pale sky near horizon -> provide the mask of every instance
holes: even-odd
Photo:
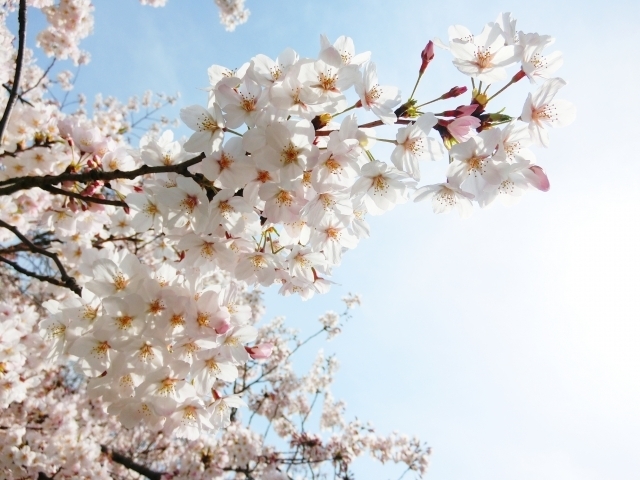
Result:
[[[478,33],[502,11],[512,11],[522,31],[553,35],[558,41],[547,51],[562,50],[565,64],[556,74],[569,83],[557,95],[576,104],[578,119],[568,127],[551,130],[551,148],[533,150],[552,182],[549,193],[529,192],[517,206],[476,209],[470,219],[433,214],[429,203],[405,204],[381,217],[368,217],[373,235],[347,254],[334,273],[336,284],[330,294],[304,302],[267,293],[267,318],[284,313],[292,324],[310,333],[318,325],[315,319],[327,309],[340,310],[339,298],[350,291],[360,293],[365,301],[339,337],[330,343],[315,342],[304,363],[320,348],[337,353],[341,364],[333,394],[347,402],[347,415],[371,421],[385,434],[394,430],[426,439],[434,450],[428,480],[640,480],[640,203],[635,192],[640,172],[635,145],[638,131],[640,52],[631,38],[640,20],[640,2],[517,1],[473,2],[382,1],[320,2],[246,0],[252,16],[232,34],[222,30],[212,0],[170,0],[165,8],[140,7],[136,0],[96,0],[96,33],[82,42],[93,58],[78,78],[77,91],[92,95],[98,92],[124,99],[147,89],[182,94],[178,107],[206,103],[207,69],[213,63],[235,68],[260,52],[274,58],[288,45],[304,56],[316,56],[322,32],[332,40],[343,34],[354,38],[357,51],[371,50],[381,83],[396,85],[407,95],[413,86],[422,48],[433,37],[447,38],[448,25],[461,24]],[[451,63],[449,52],[438,49],[417,96],[428,101],[455,85],[470,85]],[[508,113],[519,114],[529,87],[524,80],[502,96]],[[382,474],[374,463],[360,461],[354,468],[358,479],[398,478],[393,469]],[[441,164],[425,170],[427,182],[440,182],[445,168]]]

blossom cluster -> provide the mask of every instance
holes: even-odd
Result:
[[[0,326],[0,407],[20,403],[44,376],[38,368],[71,362],[74,373],[88,377],[83,405],[99,405],[125,426],[201,444],[192,457],[158,460],[165,470],[224,476],[217,463],[204,462],[214,447],[206,436],[224,427],[228,471],[245,474],[251,466],[266,478],[288,478],[273,466],[329,461],[344,468],[365,449],[384,462],[398,461],[423,474],[429,454],[418,441],[401,436],[377,437],[367,425],[342,419],[343,403],[334,401],[328,389],[338,364],[320,355],[308,375],[299,378],[287,360],[298,349],[282,339],[292,336],[279,319],[261,328],[254,326],[261,309],[257,288],[278,284],[282,295],[297,294],[304,299],[329,290],[333,269],[341,264],[344,255],[370,234],[365,215],[380,215],[409,200],[431,199],[436,214],[457,209],[463,216],[498,199],[513,204],[527,189],[549,190],[549,180],[528,146],[549,146],[548,127],[565,126],[576,116],[572,104],[554,97],[565,81],[552,76],[561,64],[561,54],[543,51],[554,41],[550,36],[518,31],[510,14],[502,14],[475,36],[463,26],[450,27],[448,42],[429,42],[422,52],[416,89],[404,100],[398,88],[379,84],[377,70],[369,52],[357,53],[352,39],[343,35],[332,43],[322,35],[318,55],[309,59],[288,48],[274,59],[260,53],[235,70],[214,64],[209,70],[208,103],[182,108],[180,118],[194,133],[187,139],[175,139],[172,131],[151,129],[134,149],[125,135],[138,124],[126,117],[142,107],[148,113],[178,99],[165,96],[154,102],[150,94],[123,105],[113,99],[96,99],[92,116],[87,115],[82,97],[77,112],[64,114],[60,103],[45,99],[45,88],[57,81],[62,91],[72,88],[72,75],[64,70],[54,79],[36,65],[27,48],[22,88],[3,133],[0,160],[0,261],[22,275],[50,282],[37,306],[48,310],[41,322],[36,307],[0,304],[5,320]],[[82,63],[86,58],[77,45],[92,29],[92,5],[86,0],[31,0],[30,5],[44,11],[51,26],[39,36],[40,47],[48,54]],[[435,57],[434,44],[451,52],[455,68],[472,79],[469,103],[429,113],[424,107],[467,94],[467,87],[455,86],[431,101],[419,103],[414,96],[420,80]],[[278,457],[260,444],[261,437],[236,424],[237,409],[245,404],[296,451],[295,457]],[[5,433],[4,463],[41,469],[45,456],[58,454],[23,448],[27,431]],[[515,115],[488,110],[497,95],[525,77],[538,86]],[[305,431],[304,425],[319,394],[324,393],[321,427],[335,432],[329,439]],[[419,186],[422,161],[442,163],[443,183]],[[215,2],[236,24],[247,19],[242,2]],[[341,316],[329,311],[319,319],[329,338],[341,333]],[[11,79],[13,55],[0,54],[0,78]],[[0,44],[10,46],[13,38],[0,17]],[[377,143],[393,145],[388,160],[373,151]],[[97,461],[103,453],[95,447],[83,458]],[[508,82],[494,93],[489,89],[502,79]],[[356,295],[345,302],[349,308],[361,302]],[[45,344],[33,334],[38,322]],[[70,473],[86,467],[81,464],[65,467]],[[49,352],[29,359],[28,351]],[[95,466],[96,479],[107,471]],[[249,387],[267,383],[261,392]],[[142,1],[160,7],[164,1]],[[507,67],[518,69],[510,78]]]
[[[382,436],[372,425],[344,418],[345,403],[332,398],[330,387],[338,365],[334,357],[325,358],[322,352],[308,373],[298,376],[294,371],[290,357],[317,333],[303,341],[280,317],[262,325],[256,332],[261,342],[273,341],[273,355],[267,360],[251,360],[240,367],[242,381],[228,386],[247,401],[250,415],[232,411],[234,418],[219,436],[203,433],[192,439],[157,432],[143,421],[123,429],[118,418],[107,413],[108,399],[95,399],[96,386],[91,380],[88,384],[68,367],[56,370],[47,365],[48,335],[55,334],[54,322],[45,319],[45,337],[37,335],[40,314],[32,305],[23,305],[17,312],[12,300],[20,297],[14,286],[5,285],[2,295],[2,330],[0,340],[1,392],[13,397],[2,396],[3,415],[0,419],[0,476],[10,479],[38,475],[66,479],[105,479],[132,474],[120,458],[125,457],[167,479],[225,479],[240,474],[275,480],[286,480],[292,475],[308,476],[311,468],[316,476],[325,469],[346,473],[355,458],[368,454],[383,463],[399,463],[422,476],[429,464],[430,450],[417,439],[395,433]],[[343,324],[345,316],[330,312],[320,317],[323,332],[330,334]],[[260,296],[244,292],[243,300],[257,320],[263,310]],[[269,442],[255,425],[256,417],[272,424],[277,440]],[[309,418],[314,405],[319,406],[319,430],[315,434]],[[348,307],[360,301],[356,295],[343,299]],[[119,390],[128,384],[112,380],[112,388]],[[330,317],[334,319],[329,326],[325,319]],[[222,392],[222,381],[215,387]],[[316,403],[318,395],[325,400]]]

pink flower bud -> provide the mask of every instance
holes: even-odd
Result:
[[[481,123],[478,118],[470,116],[462,116],[453,120],[447,127],[450,134],[460,143],[465,141],[475,135],[475,129],[479,127]]]
[[[441,96],[441,99],[445,99],[452,98],[459,96],[463,94],[467,91],[467,87],[465,86],[461,86],[463,87],[454,87],[451,89],[446,93]]]
[[[422,63],[419,72],[421,74],[423,74],[427,67],[429,63],[433,60],[434,56],[434,45],[432,41],[429,41],[426,46],[421,53]]]
[[[270,357],[272,353],[273,348],[273,344],[269,343],[262,343],[252,347],[245,346],[245,350],[248,352],[252,359],[266,359]]]
[[[535,176],[535,181],[532,182],[532,185],[536,188],[541,191],[546,192],[550,189],[550,183],[548,178],[542,168],[536,165],[534,165],[528,168]]]

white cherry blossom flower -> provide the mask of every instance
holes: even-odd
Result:
[[[184,108],[180,112],[180,116],[184,123],[191,129],[195,131],[183,146],[186,151],[196,153],[204,152],[206,155],[210,155],[219,149],[223,140],[225,126],[222,111],[218,105],[214,104],[211,108],[207,109],[198,105],[194,105]]]
[[[455,207],[462,218],[466,218],[471,215],[473,208],[471,200],[473,195],[464,191],[459,187],[451,183],[443,183],[439,184],[424,186],[418,189],[414,198],[415,202],[432,199],[432,205],[434,213],[448,213]]]
[[[355,83],[355,89],[360,98],[360,102],[366,110],[370,110],[386,124],[392,125],[397,119],[394,109],[400,104],[401,100],[400,92],[396,87],[390,86],[379,86],[378,79],[375,65],[371,61],[365,66],[362,82]]]
[[[499,25],[495,24],[485,26],[480,35],[476,36],[469,40],[461,40],[455,39],[450,42],[450,51],[455,57],[453,64],[463,73],[484,82],[491,83],[505,79],[506,73],[504,67],[516,62],[520,59],[522,52],[522,47],[514,45],[505,45],[505,38]]]
[[[501,130],[495,129],[486,130],[464,142],[453,146],[450,151],[451,161],[446,175],[453,183],[464,187],[475,195],[483,191],[487,185],[498,185],[503,180],[499,165],[505,159],[497,150],[501,140]]]
[[[397,145],[391,155],[391,160],[398,169],[407,173],[415,180],[419,180],[420,176],[419,161],[425,159],[434,161],[443,157],[446,152],[442,143],[428,136],[432,128],[437,122],[436,118],[431,112],[423,115],[412,125],[399,129],[396,138]]]
[[[377,161],[373,161],[363,166],[361,170],[361,177],[354,184],[352,188],[352,195],[356,197],[362,196],[367,209],[372,215],[379,215],[393,208],[396,204],[406,202],[409,187],[413,187],[414,183],[408,180],[408,175],[383,162]]]
[[[552,127],[561,127],[572,123],[576,115],[576,110],[574,105],[565,100],[553,100],[559,89],[566,85],[566,82],[560,78],[553,78],[545,82],[536,92],[529,94],[523,108],[521,115],[521,120],[529,124],[529,128],[532,138],[541,146],[547,147],[549,143],[548,133],[545,128],[546,124]]]

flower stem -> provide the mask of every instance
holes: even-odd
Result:
[[[347,112],[360,106],[360,102],[356,102],[355,104],[342,111],[335,114],[333,114],[331,118],[333,118],[337,117],[337,116]]]
[[[421,71],[419,74],[408,101],[410,101],[412,100],[418,85],[420,81],[423,74]]]
[[[224,130],[231,133],[241,137],[244,135],[229,128],[225,128]]]
[[[493,95],[487,99],[487,103],[505,90],[510,86],[515,83],[517,82],[525,76],[526,76],[522,70],[519,71],[519,72],[515,74],[512,78],[504,87],[499,90]]]
[[[424,103],[415,107],[416,109],[430,104],[434,103],[439,100],[443,98],[442,97],[438,97],[438,98],[432,100]]]

